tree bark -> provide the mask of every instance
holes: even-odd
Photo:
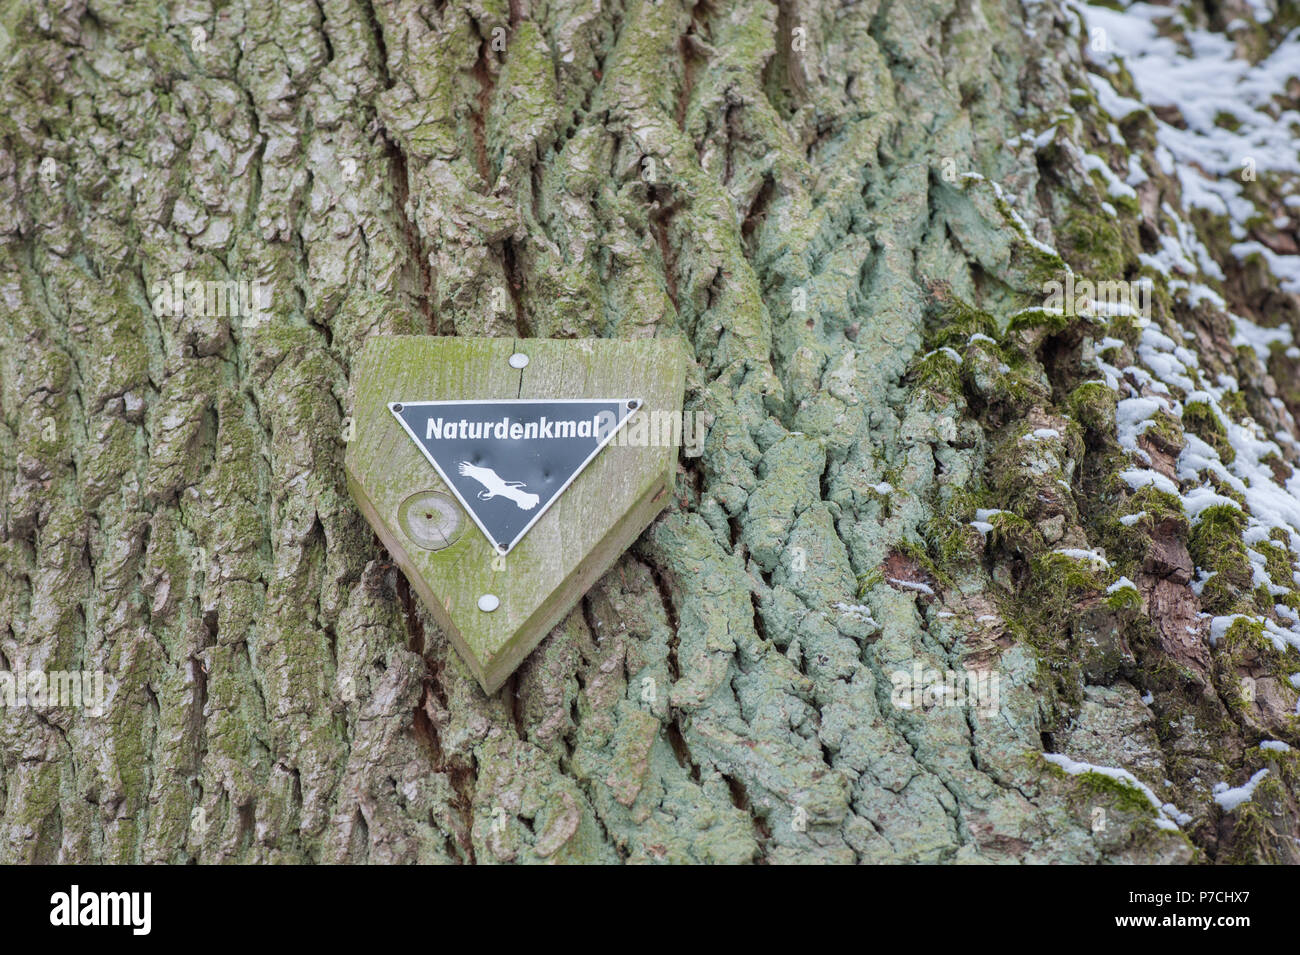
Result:
[[[1008,0],[881,2],[612,0],[293,0],[224,6],[47,0],[8,8],[0,35],[0,492],[0,668],[103,672],[103,710],[13,705],[0,710],[0,862],[1079,862],[1300,861],[1296,750],[1297,708],[1297,495],[1297,300],[1220,216],[1188,202],[1189,174],[1213,185],[1228,177],[1162,157],[1159,134],[1187,121],[1159,103],[1120,115],[1095,78],[1137,101],[1135,79],[1093,51],[1091,25],[1072,7]],[[350,363],[368,337],[406,333],[543,337],[680,336],[692,354],[686,405],[709,426],[702,457],[682,456],[675,501],[498,693],[485,698],[364,522],[343,484]],[[1150,318],[1044,311],[1047,286],[1066,277],[1153,282]],[[1294,174],[1267,169],[1236,188],[1255,213],[1248,237],[1283,258],[1295,253]],[[1258,61],[1282,44],[1293,12],[1260,24],[1248,3],[1185,4],[1187,27],[1224,34],[1234,17],[1241,61]],[[175,278],[264,291],[266,308],[232,315],[166,301]],[[943,698],[933,677],[987,675],[982,697]],[[1295,79],[1279,85],[1276,109],[1298,108]],[[1215,799],[1253,779],[1248,800]]]

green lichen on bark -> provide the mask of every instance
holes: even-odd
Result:
[[[1149,113],[1120,117],[1121,147],[1089,82],[1080,22],[1053,2],[799,2],[290,0],[247,6],[6,4],[0,69],[0,667],[103,669],[111,691],[103,714],[13,708],[0,713],[0,848],[4,861],[279,862],[1076,862],[1295,861],[1294,766],[1260,739],[1300,741],[1294,717],[1296,654],[1242,623],[1210,655],[1200,614],[1297,608],[1289,538],[1257,552],[1281,593],[1256,593],[1252,555],[1227,504],[1187,519],[1177,495],[1125,484],[1114,394],[1093,359],[1121,369],[1139,362],[1140,327],[1123,316],[1057,314],[1044,308],[1044,282],[1067,275],[1130,279],[1178,225],[1156,200],[1177,201],[1177,180],[1159,171]],[[709,427],[701,457],[682,456],[676,500],[496,695],[486,698],[368,529],[344,487],[350,368],[367,337],[410,333],[560,337],[680,337],[689,347],[687,408]],[[1237,354],[1223,312],[1186,306],[1155,272],[1155,321],[1186,325],[1205,364],[1243,382],[1222,404],[1279,430],[1300,399],[1287,349]],[[916,664],[933,671],[993,670],[999,706],[899,707],[893,683]],[[184,281],[257,283],[270,298],[255,316],[156,309],[157,287],[179,273]],[[1184,411],[1141,436],[1149,457],[1177,455],[1188,433],[1225,452],[1227,425],[1184,393]],[[1098,773],[1071,776],[1043,763],[1045,749],[1131,771],[1190,817],[1169,833],[1148,799]],[[1106,175],[1079,162],[1080,150],[1099,151],[1115,173],[1137,157],[1153,185],[1106,214]],[[1276,772],[1246,813],[1221,813],[1209,785],[1241,781],[1267,762]],[[1270,277],[1251,259],[1221,290],[1253,315]],[[1195,226],[1222,261],[1231,236],[1204,217]],[[1247,676],[1257,695],[1238,706],[1225,693]],[[1195,571],[1216,571],[1194,596]]]

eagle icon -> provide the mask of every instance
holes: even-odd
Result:
[[[510,500],[523,510],[531,510],[537,506],[540,500],[539,495],[521,490],[526,486],[523,482],[503,480],[492,468],[474,466],[465,460],[458,464],[459,473],[483,485],[484,490],[478,491],[477,498],[484,501],[500,496]]]

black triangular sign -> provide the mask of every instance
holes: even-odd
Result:
[[[392,412],[497,551],[507,554],[641,405],[637,399],[504,399],[500,400],[391,402]]]

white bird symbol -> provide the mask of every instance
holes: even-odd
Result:
[[[485,488],[477,494],[478,499],[484,501],[501,496],[513,501],[520,509],[530,510],[536,507],[540,500],[539,495],[521,490],[526,485],[519,481],[504,481],[493,469],[475,466],[466,461],[461,461],[458,467],[459,474],[475,480]]]

